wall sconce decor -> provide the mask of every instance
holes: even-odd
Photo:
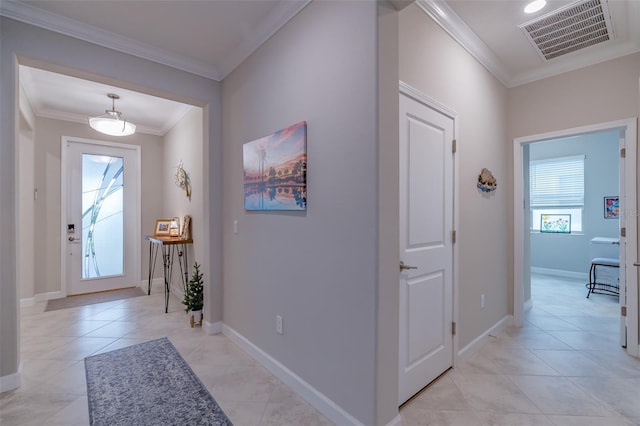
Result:
[[[191,199],[191,188],[190,179],[188,173],[184,170],[182,161],[180,161],[177,167],[177,170],[175,176],[175,182],[178,187],[185,190],[186,195],[189,200]]]

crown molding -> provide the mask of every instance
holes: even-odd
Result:
[[[0,5],[0,15],[55,32],[90,42],[105,47],[146,59],[194,74],[218,81],[224,78],[299,12],[311,2],[311,0],[295,1],[281,1],[253,31],[230,55],[223,59],[222,64],[218,67],[152,46],[116,34],[15,0],[1,0]]]
[[[432,0],[417,0],[416,4],[439,25],[457,42],[466,50],[505,86],[510,87],[512,78],[502,63],[493,52],[466,24],[444,1]]]
[[[13,0],[2,0],[0,4],[0,15],[48,30],[83,40],[105,47],[142,58],[217,81],[222,80],[216,68],[202,61],[195,60],[143,43],[122,36],[60,15],[49,12],[25,3]]]
[[[589,53],[581,52],[571,60],[553,63],[547,62],[544,66],[513,75],[509,72],[495,54],[489,48],[443,0],[417,0],[416,4],[493,75],[508,88],[514,87],[582,68],[613,59],[635,53],[640,51],[640,27],[636,24],[640,19],[640,2],[628,2],[628,15],[630,34],[630,41],[613,47],[609,49],[595,49]]]
[[[279,3],[259,24],[252,32],[231,54],[224,58],[219,67],[220,75],[222,80],[246,59],[272,36],[290,20],[309,4],[312,0],[302,0],[300,1],[284,1]]]

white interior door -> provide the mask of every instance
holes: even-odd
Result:
[[[453,311],[453,248],[452,244],[453,216],[454,163],[452,150],[454,122],[451,118],[401,93],[400,98],[400,187],[399,191],[400,213],[400,258],[404,265],[415,269],[401,269],[399,281],[400,299],[399,404],[403,403],[453,365],[453,337],[452,333]]]
[[[68,140],[63,142],[63,147],[66,151],[66,190],[63,194],[67,220],[63,230],[66,247],[66,291],[68,295],[89,293],[135,286],[140,282],[139,265],[139,236],[137,231],[138,217],[139,148],[135,147],[100,144],[83,141]]]

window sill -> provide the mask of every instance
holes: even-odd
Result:
[[[584,232],[580,231],[581,232],[561,233],[549,233],[541,232],[537,230],[530,230],[531,235],[532,234],[551,235],[557,235],[572,236],[570,235],[577,236],[583,236],[585,235]]]

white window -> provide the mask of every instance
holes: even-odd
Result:
[[[535,160],[530,162],[530,195],[531,217],[531,230],[540,231],[543,216],[560,214],[565,215],[570,215],[570,232],[582,232],[582,219],[584,204],[584,155],[578,156],[562,157],[543,160]]]

